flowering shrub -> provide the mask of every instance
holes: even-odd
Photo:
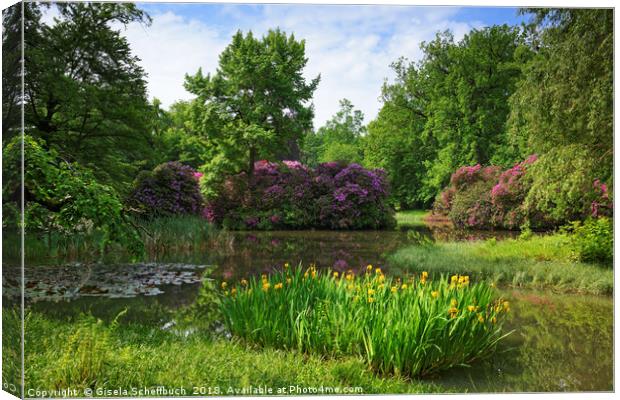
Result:
[[[199,187],[199,180],[202,175],[191,168],[178,162],[168,162],[158,166],[151,172],[142,172],[136,180],[134,189],[129,198],[129,203],[147,217],[189,214],[209,214],[208,210],[203,210],[203,199]]]
[[[383,170],[368,170],[356,164],[327,163],[321,164],[314,168],[309,168],[296,161],[285,161],[281,163],[274,163],[263,160],[256,162],[253,176],[251,180],[243,173],[227,178],[217,191],[218,196],[208,202],[204,214],[210,221],[235,229],[315,228],[334,229],[386,228],[394,223],[393,212],[387,203],[388,191],[387,179]]]
[[[434,210],[436,214],[447,215],[456,226],[481,229],[500,228],[514,229],[526,222],[527,216],[522,204],[530,186],[526,172],[529,166],[538,160],[536,155],[532,155],[522,162],[516,164],[510,169],[503,171],[497,166],[491,166],[483,167],[479,165],[460,167],[451,177],[450,186],[438,195],[435,201]]]

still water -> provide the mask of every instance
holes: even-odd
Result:
[[[26,294],[29,307],[52,318],[70,318],[86,311],[108,321],[127,307],[128,313],[124,322],[137,321],[163,327],[174,319],[175,312],[190,305],[196,300],[202,280],[210,277],[232,279],[273,270],[285,262],[310,264],[338,269],[356,269],[369,264],[380,265],[389,270],[386,260],[389,254],[404,246],[413,245],[423,237],[439,240],[479,240],[490,236],[499,238],[514,235],[510,233],[492,232],[480,233],[430,230],[418,227],[413,235],[411,230],[343,232],[310,231],[264,232],[238,232],[221,234],[198,251],[181,254],[160,254],[145,264],[81,264],[33,266],[26,269]],[[460,392],[613,391],[613,300],[609,297],[552,294],[531,291],[502,289],[500,294],[511,302],[511,314],[504,328],[512,333],[492,358],[468,368],[455,369],[429,379],[447,388]]]

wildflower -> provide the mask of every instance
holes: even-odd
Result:
[[[383,273],[382,272],[380,268],[376,268],[375,273],[375,274],[379,275]]]
[[[262,286],[262,290],[266,292],[269,290],[270,286],[271,286],[269,282],[264,282]]]
[[[428,277],[428,273],[429,272],[423,271],[421,276],[420,281],[423,284],[425,284]]]
[[[348,286],[347,284],[347,289],[350,290],[351,290],[355,287],[354,286],[353,284],[349,284]]]
[[[242,279],[241,281],[241,285],[245,287],[246,286],[248,285],[248,281],[246,279]]]
[[[352,273],[348,273],[345,278],[346,278],[347,281],[351,281],[353,279],[353,275]]]
[[[284,265],[284,269],[289,269],[290,266],[288,262],[287,261]]]
[[[307,271],[304,273],[304,279],[308,278],[309,274]]]
[[[291,284],[292,280],[290,277],[286,277],[288,278],[286,280],[287,284]]]
[[[267,280],[267,275],[266,274],[262,274],[261,278],[263,279],[261,280]]]
[[[509,310],[509,303],[508,301],[504,301],[503,304],[504,311],[508,312]]]
[[[484,321],[484,317],[481,315],[478,316],[478,321],[481,323],[485,322]]]
[[[448,311],[450,315],[451,318],[457,317],[456,316],[458,312],[458,309],[455,307],[451,307]]]
[[[398,287],[394,286],[392,288],[391,286],[391,291],[392,293],[396,293],[398,291]]]
[[[314,278],[316,277],[316,270],[313,269],[311,272],[311,277]]]
[[[236,296],[237,290],[236,288],[232,288],[230,294],[231,292],[231,294],[234,298],[235,294]]]
[[[451,305],[452,307],[456,307],[458,304],[458,303],[456,299],[452,299],[451,301]]]
[[[283,285],[282,283],[278,283],[274,285],[274,288],[275,290],[282,289]]]
[[[439,291],[432,291],[431,294],[433,298],[437,298],[439,295]]]
[[[371,296],[375,294],[375,290],[371,289],[367,289],[369,290],[367,292],[369,296]]]
[[[403,290],[407,289],[408,285],[407,287],[407,284],[402,284],[401,289]]]
[[[476,308],[474,305],[470,305],[467,307],[468,311],[473,312],[477,309]]]
[[[378,280],[379,282],[383,282],[385,280],[385,276],[382,274],[378,276]]]
[[[457,283],[458,280],[458,276],[457,275],[453,275],[451,278],[451,283],[453,284]]]
[[[338,278],[339,277],[339,273],[336,271],[334,271],[333,274],[334,278]]]
[[[374,298],[370,297],[368,299],[368,303],[372,303],[376,300]]]
[[[229,293],[228,290],[224,290],[224,295],[227,296],[228,296]]]
[[[373,268],[373,267],[370,263],[366,268],[367,272],[370,272]]]
[[[382,283],[378,285],[378,289],[383,289],[385,285]]]
[[[227,281],[226,283],[225,281],[221,283],[221,285],[222,289],[226,289],[227,285]]]

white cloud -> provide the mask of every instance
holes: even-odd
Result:
[[[141,64],[148,75],[148,88],[150,96],[159,98],[166,107],[180,99],[188,99],[192,97],[183,87],[185,74],[194,74],[201,66],[205,72],[213,71],[217,68],[219,54],[228,43],[228,39],[221,37],[217,31],[196,20],[188,20],[170,12],[154,15],[151,27],[144,27],[138,24],[130,24],[123,33],[127,38],[134,52],[141,60]]]
[[[194,74],[200,66],[205,73],[216,71],[219,54],[229,42],[232,35],[237,29],[250,30],[260,36],[270,28],[279,27],[288,33],[294,33],[297,39],[306,39],[306,52],[309,59],[305,74],[309,80],[321,73],[321,81],[314,96],[315,116],[314,124],[317,129],[337,111],[340,99],[347,98],[365,114],[367,123],[375,117],[381,106],[379,99],[382,84],[386,78],[391,79],[395,76],[388,65],[402,56],[417,61],[421,56],[420,43],[432,39],[437,31],[451,29],[458,40],[473,27],[482,25],[476,22],[452,20],[458,9],[446,7],[346,6],[268,5],[257,7],[227,5],[217,8],[218,25],[210,25],[194,16],[186,17],[170,12],[152,14],[153,24],[146,28],[136,24],[130,25],[124,33],[148,74],[149,96],[159,98],[165,107],[180,99],[188,99],[193,96],[183,88],[184,74]]]

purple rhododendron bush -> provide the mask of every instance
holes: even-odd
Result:
[[[191,214],[200,215],[204,206],[203,198],[199,186],[200,174],[190,167],[177,162],[169,162],[156,166],[152,172],[142,172],[137,178],[134,184],[134,189],[129,198],[129,204],[143,216],[148,217],[160,216],[183,215]]]
[[[504,171],[499,166],[462,166],[452,174],[449,186],[438,195],[433,206],[433,214],[447,216],[457,227],[484,229],[517,229],[525,225],[531,228],[549,228],[563,224],[569,221],[560,221],[544,212],[528,204],[526,200],[530,191],[534,177],[529,168],[539,159],[536,155],[531,155],[525,160]],[[613,207],[606,185],[596,178],[591,189],[582,196],[587,207],[582,210],[575,210],[575,215],[581,218],[611,216]]]
[[[320,164],[315,168],[310,168],[296,161],[270,162],[262,160],[255,163],[255,169],[251,180],[244,172],[227,178],[216,191],[216,197],[208,200],[203,215],[211,222],[233,229],[300,229],[307,228],[330,229],[376,229],[394,226],[395,222],[393,209],[388,205],[389,188],[387,178],[383,170],[368,170],[357,164],[345,164],[333,162]]]

